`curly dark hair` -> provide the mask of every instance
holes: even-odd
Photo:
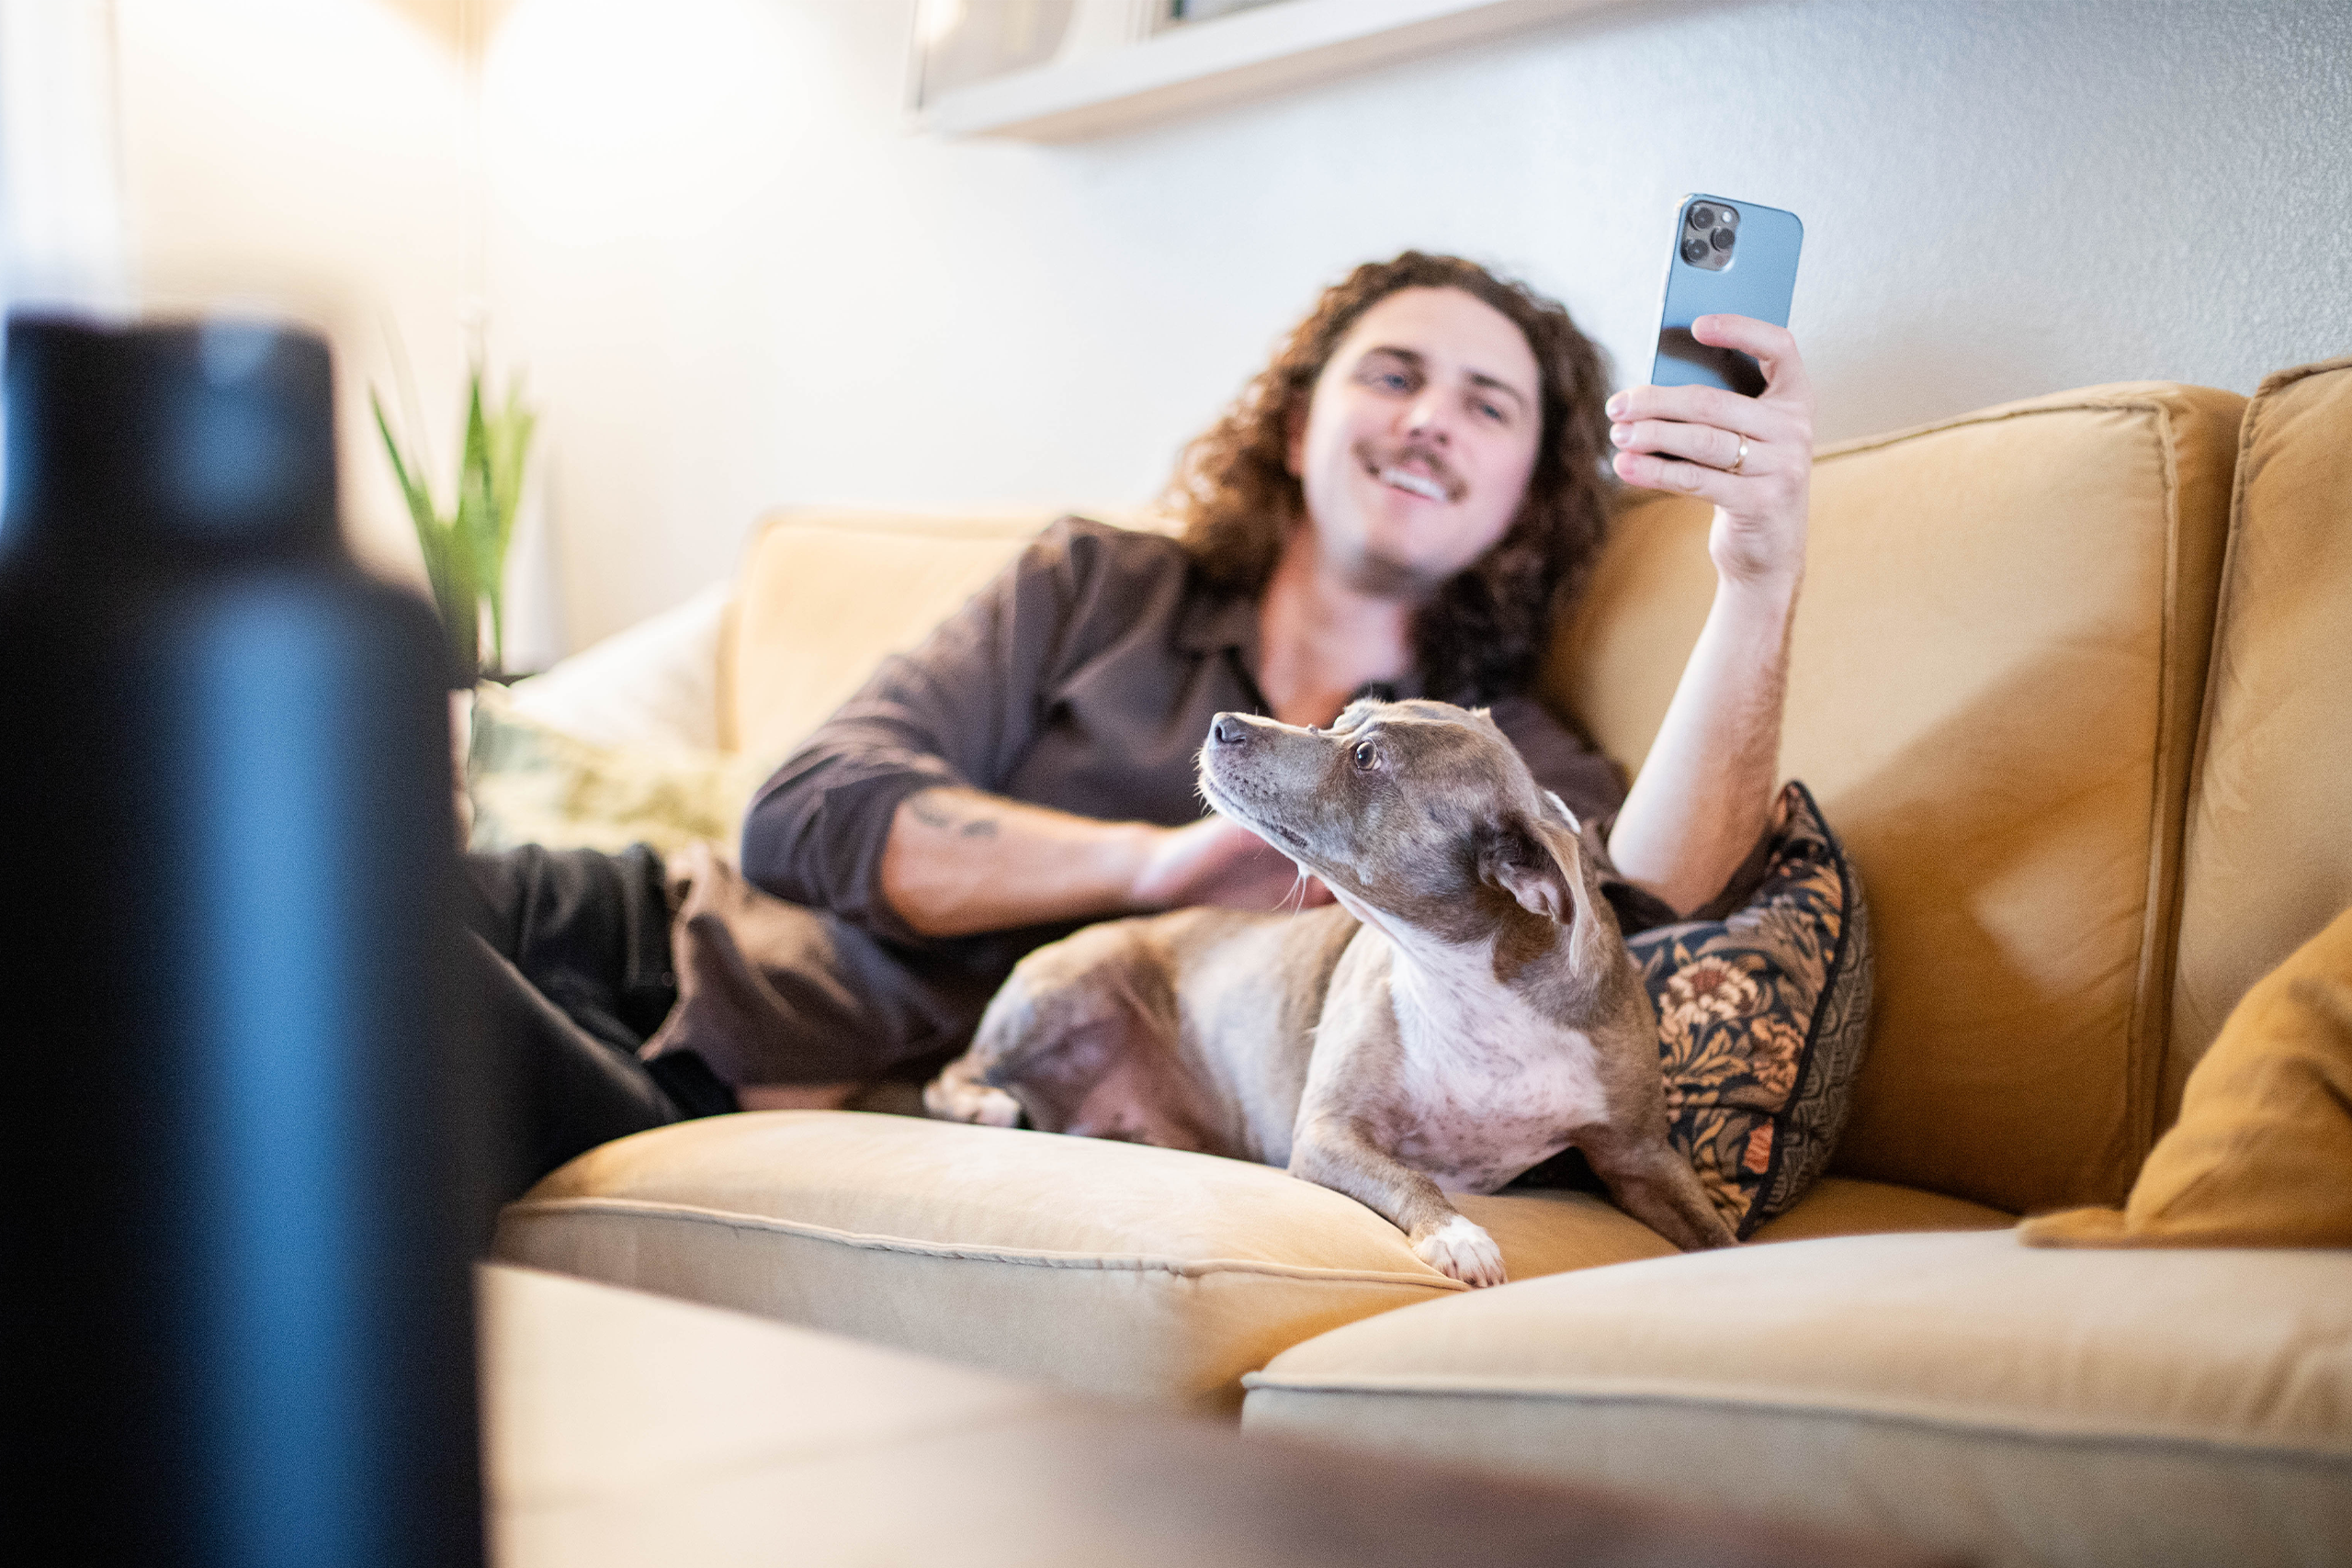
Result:
[[[1184,524],[1181,538],[1198,573],[1215,587],[1254,595],[1269,582],[1285,537],[1306,519],[1303,489],[1285,463],[1293,422],[1304,419],[1317,378],[1343,337],[1368,309],[1390,294],[1416,287],[1457,288],[1497,310],[1521,329],[1539,367],[1542,424],[1537,455],[1521,507],[1500,540],[1476,563],[1448,581],[1419,610],[1412,628],[1416,655],[1430,694],[1467,704],[1492,700],[1525,687],[1535,676],[1555,605],[1577,591],[1605,534],[1612,481],[1606,469],[1608,366],[1561,305],[1464,258],[1408,251],[1389,261],[1363,264],[1329,290],[1213,428],[1185,448],[1162,504]]]

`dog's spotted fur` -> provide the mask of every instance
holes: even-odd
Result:
[[[1688,1164],[1668,1145],[1654,1014],[1569,813],[1542,790],[1486,715],[1416,701],[1352,705],[1329,731],[1220,714],[1201,755],[1202,789],[1211,802],[1325,880],[1338,905],[1292,917],[1203,908],[1091,927],[1025,958],[986,1012],[973,1047],[925,1091],[933,1114],[1002,1122],[1014,1104],[1034,1126],[1264,1160],[1355,1197],[1398,1224],[1424,1261],[1472,1285],[1500,1282],[1503,1262],[1490,1237],[1447,1201],[1445,1191],[1487,1192],[1573,1143],[1627,1210],[1686,1249],[1733,1240]]]

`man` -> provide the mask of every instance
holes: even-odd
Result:
[[[1213,713],[1230,707],[1320,725],[1364,690],[1487,705],[1540,778],[1581,815],[1610,820],[1608,845],[1626,894],[1662,916],[1700,908],[1726,885],[1760,837],[1773,795],[1787,634],[1804,567],[1811,398],[1788,333],[1739,317],[1702,319],[1696,335],[1756,355],[1770,381],[1756,400],[1701,388],[1634,388],[1606,401],[1600,357],[1559,308],[1459,259],[1409,254],[1360,268],[1326,295],[1223,421],[1188,452],[1170,497],[1187,525],[1180,542],[1066,519],[911,656],[892,660],[769,781],[745,821],[741,879],[706,859],[687,880],[670,937],[679,998],[641,1053],[652,1080],[605,1116],[573,1116],[547,1150],[688,1111],[726,1108],[744,1086],[919,1076],[963,1047],[984,1003],[1022,953],[1087,920],[1195,903],[1263,907],[1318,895],[1283,857],[1235,824],[1199,815],[1192,760]],[[1614,769],[1529,697],[1555,603],[1581,579],[1605,525],[1604,461],[1625,481],[1712,499],[1716,599],[1639,781],[1624,794]],[[539,859],[478,869],[493,911],[550,904],[548,892],[616,873]],[[577,975],[534,971],[514,921],[491,917],[483,934],[541,990],[580,989]],[[647,911],[633,922],[639,976],[661,969]],[[650,858],[621,876],[623,902],[647,910]],[[639,1015],[667,1001],[653,984]]]

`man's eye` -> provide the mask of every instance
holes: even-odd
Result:
[[[1359,743],[1353,750],[1352,755],[1355,765],[1360,769],[1369,770],[1375,765],[1377,759],[1377,750],[1370,741]]]
[[[1504,423],[1506,419],[1505,412],[1498,406],[1490,402],[1480,402],[1475,405],[1475,412],[1484,418],[1498,423]]]

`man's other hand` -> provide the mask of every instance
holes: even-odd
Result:
[[[1136,909],[1159,909],[1204,905],[1259,910],[1310,907],[1331,902],[1331,895],[1323,885],[1246,828],[1220,815],[1182,828],[1159,829],[1134,882],[1132,903]]]

